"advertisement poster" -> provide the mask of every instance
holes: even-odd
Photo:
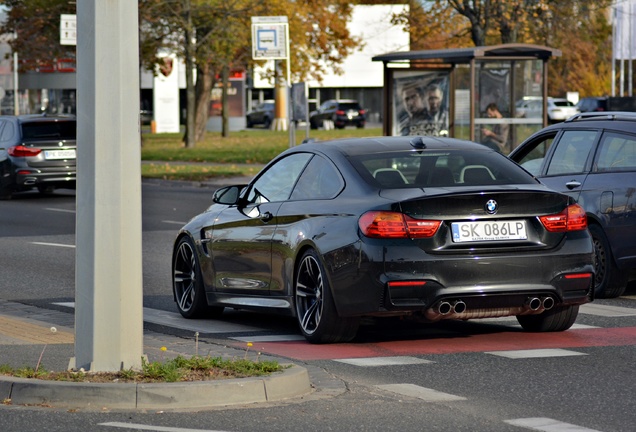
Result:
[[[176,56],[172,55],[163,57],[162,63],[159,67],[159,72],[155,78],[153,86],[154,89],[153,96],[154,118],[156,122],[156,133],[177,133],[180,131],[179,108],[179,83]]]
[[[510,117],[510,100],[509,89],[510,87],[509,76],[510,78],[509,69],[483,69],[479,75],[479,86],[478,90],[479,98],[479,111],[481,117],[487,117],[486,113],[486,109],[491,103],[495,103],[498,109],[504,117]]]
[[[228,117],[244,117],[244,94],[245,80],[242,73],[234,73],[232,77],[229,80],[227,91],[228,101],[228,109],[229,113]],[[214,88],[212,89],[209,113],[210,117],[218,117],[222,116],[222,82],[217,82]],[[233,76],[239,76],[237,78]]]
[[[395,71],[393,77],[393,135],[412,135],[449,136],[449,72],[415,71]]]

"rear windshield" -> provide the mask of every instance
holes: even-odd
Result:
[[[560,107],[572,107],[576,106],[570,101],[567,101],[554,101],[554,105]]]
[[[360,108],[359,104],[357,103],[339,103],[338,106],[339,109],[346,110],[359,110]]]
[[[370,185],[381,188],[413,188],[521,184],[533,184],[538,183],[534,178],[509,159],[499,153],[486,151],[464,150],[427,150],[425,151],[391,152],[364,155],[352,157],[352,163],[361,176]]]
[[[45,140],[49,139],[70,140],[76,140],[76,121],[67,121],[51,122],[31,122],[22,124],[22,135],[24,140]]]

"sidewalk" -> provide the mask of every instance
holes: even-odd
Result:
[[[332,397],[345,391],[344,383],[314,366],[293,364],[289,359],[260,355],[260,360],[274,360],[291,367],[283,372],[263,377],[179,383],[109,383],[105,384],[64,382],[14,378],[0,375],[0,400],[13,405],[41,405],[56,408],[98,410],[108,409],[137,410],[164,410],[199,409],[267,402],[289,401],[310,396],[315,397]],[[29,367],[35,368],[41,356],[41,367],[51,371],[62,371],[68,368],[69,361],[74,355],[74,314],[0,300],[0,365],[8,365],[14,368]],[[181,355],[188,358],[196,354],[225,358],[244,358],[247,352],[216,343],[205,335],[200,335],[198,348],[193,340],[146,330],[144,334],[144,353],[150,362],[165,360]],[[258,353],[248,353],[247,358],[255,359]]]

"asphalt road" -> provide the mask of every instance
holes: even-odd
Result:
[[[345,390],[335,395],[316,394],[294,402],[192,412],[67,412],[45,407],[0,406],[0,430],[5,431],[279,431],[519,431],[632,431],[636,423],[634,371],[636,367],[636,287],[632,286],[623,298],[597,301],[583,308],[574,328],[566,332],[551,334],[523,333],[513,319],[439,323],[428,325],[391,320],[367,321],[353,343],[324,346],[309,345],[300,339],[293,319],[239,311],[228,311],[221,320],[185,321],[178,316],[171,297],[170,260],[172,240],[180,225],[209,205],[212,189],[161,183],[143,183],[144,297],[146,324],[156,331],[188,337],[197,325],[205,342],[238,346],[253,340],[255,350],[321,368],[342,381]],[[59,309],[54,303],[74,301],[74,237],[75,197],[72,191],[60,191],[48,198],[35,193],[18,195],[12,200],[0,202],[0,299]],[[151,320],[154,312],[162,311],[161,320]]]

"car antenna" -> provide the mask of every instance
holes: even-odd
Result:
[[[414,148],[419,149],[424,149],[426,148],[426,144],[424,142],[422,137],[420,136],[419,136],[410,140],[410,143]]]

